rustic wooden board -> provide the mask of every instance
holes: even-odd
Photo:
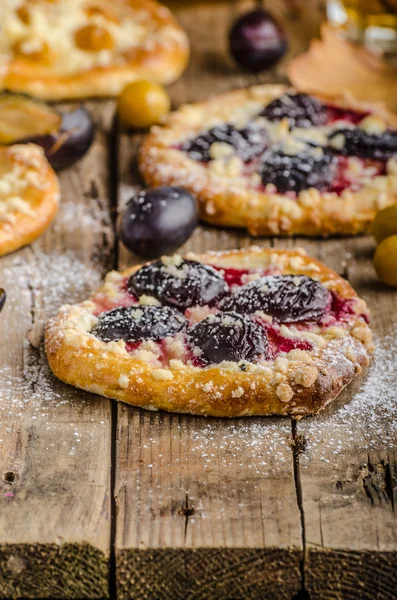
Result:
[[[297,550],[302,547],[301,597],[316,599],[395,598],[397,545],[393,493],[395,482],[395,402],[391,391],[397,382],[391,366],[386,368],[387,380],[379,387],[387,408],[383,409],[374,392],[388,358],[385,343],[393,347],[393,339],[385,340],[396,296],[375,281],[370,259],[374,243],[368,238],[340,240],[260,240],[261,244],[280,246],[302,246],[349,279],[376,312],[373,323],[380,349],[370,379],[361,376],[324,415],[292,426],[292,450],[286,446],[287,422],[274,419],[226,422],[165,415],[149,415],[119,406],[116,487],[117,516],[116,557],[118,590],[121,598],[278,598],[292,597],[298,582]],[[226,53],[226,32],[233,17],[251,3],[241,2],[181,6],[177,13],[192,38],[193,54],[189,70],[172,89],[175,106],[257,81],[238,72]],[[301,51],[318,26],[319,16],[315,2],[303,15],[274,3],[273,7],[290,33],[291,53]],[[140,137],[122,134],[120,140],[120,206],[140,181],[135,162]],[[195,233],[184,249],[233,248],[247,245],[253,241],[241,231],[223,231],[202,226]],[[121,268],[137,260],[121,247],[119,258]],[[277,71],[260,78],[263,82],[283,79],[283,64]],[[250,456],[250,443],[260,449],[259,456]],[[230,443],[243,447],[238,458]],[[225,460],[225,445],[232,454],[232,460]],[[356,402],[350,402],[356,392]]]
[[[371,262],[375,245],[371,237],[317,241],[302,240],[275,241],[275,245],[299,245],[346,277],[357,291],[366,299],[372,312],[372,324],[377,348],[374,361],[370,368],[339,397],[335,404],[318,417],[307,419],[297,424],[297,434],[304,437],[305,450],[300,457],[300,486],[302,490],[305,534],[305,581],[311,600],[347,599],[359,597],[365,599],[395,598],[397,586],[397,530],[395,518],[396,482],[396,411],[397,403],[395,357],[397,330],[391,318],[396,309],[396,294],[377,280]]]
[[[1,497],[0,524],[0,598],[108,598],[110,534],[110,476],[111,402],[73,389],[57,381],[50,375],[42,346],[44,321],[64,303],[82,300],[97,285],[103,274],[112,265],[113,235],[109,214],[107,171],[108,152],[104,129],[112,108],[104,106],[94,109],[100,126],[95,143],[87,156],[74,168],[61,174],[62,206],[56,221],[43,237],[31,246],[2,259],[0,265],[0,283],[7,290],[8,299],[0,320],[0,362],[1,384],[0,399],[0,483]]]
[[[293,456],[290,446],[291,426],[287,420],[275,419],[237,420],[231,421],[151,414],[120,406],[118,412],[118,435],[115,497],[117,508],[116,535],[116,561],[119,598],[217,598],[222,599],[291,598],[301,587],[300,561],[302,557],[301,526],[293,474]],[[242,76],[225,52],[226,36],[231,22],[249,3],[224,3],[182,6],[178,10],[178,16],[190,35],[192,43],[191,63],[184,77],[172,87],[172,95],[174,106],[257,81]],[[141,183],[136,166],[136,155],[142,138],[121,132],[119,150],[119,206],[123,206],[127,198]],[[201,226],[182,250],[200,251],[248,246],[253,240],[241,231],[225,231]],[[314,21],[310,18],[302,21],[301,36],[293,37],[292,52],[300,50]],[[123,268],[138,260],[120,246],[119,267]],[[274,74],[267,74],[267,80],[274,80]],[[271,240],[262,240],[268,246]]]
[[[30,247],[0,261],[0,283],[10,294],[0,321],[0,451],[2,507],[0,514],[0,598],[93,598],[110,597],[158,600],[254,599],[337,600],[396,599],[397,537],[395,522],[396,486],[395,374],[391,357],[396,356],[396,331],[390,326],[396,295],[375,281],[370,259],[374,243],[369,238],[337,240],[259,240],[260,244],[280,246],[303,245],[307,250],[344,275],[368,301],[374,312],[373,324],[379,349],[372,370],[321,416],[295,424],[279,419],[220,420],[148,413],[87,394],[60,384],[49,374],[42,348],[43,323],[62,303],[83,299],[97,284],[103,273],[114,265],[114,241],[110,212],[117,176],[119,208],[140,182],[136,167],[136,153],[141,137],[120,133],[116,149],[116,132],[109,138],[112,104],[91,105],[101,127],[94,147],[78,166],[62,174],[63,203],[61,212],[51,230]],[[222,0],[199,4],[179,2],[176,11],[191,36],[193,51],[189,70],[171,89],[174,106],[259,81],[283,81],[283,65],[259,78],[243,76],[226,54],[226,33],[233,18],[254,3]],[[303,50],[319,27],[318,1],[307,2],[302,12],[294,1],[270,3],[289,33],[291,55]],[[183,250],[199,251],[248,246],[253,240],[240,231],[224,231],[203,226],[198,228]],[[117,265],[121,268],[137,260],[120,247]],[[113,170],[118,158],[118,174]]]
[[[248,421],[242,419],[230,421],[150,413],[120,405],[118,411],[115,497],[117,509],[116,534],[117,585],[119,598],[242,598],[257,598],[264,589],[268,589],[271,598],[290,598],[300,587],[301,532],[292,471],[292,459],[289,447],[290,426],[288,422],[275,419]],[[123,134],[120,139],[120,203],[124,201],[139,182],[133,162],[139,142]],[[200,226],[184,249],[202,251],[211,247],[228,248],[247,244],[247,238],[237,233],[231,234]],[[135,260],[120,246],[120,269]],[[263,568],[263,561],[272,566],[268,569]]]

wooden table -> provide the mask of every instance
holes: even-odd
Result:
[[[396,294],[376,281],[371,261],[374,245],[371,237],[321,240],[300,239],[260,239],[260,244],[277,247],[299,245],[348,278],[373,309],[373,324],[378,350],[368,375],[352,387],[323,415],[297,423],[278,418],[221,420],[146,412],[73,389],[55,380],[49,372],[43,349],[43,325],[62,303],[83,300],[108,269],[130,265],[134,258],[115,243],[114,225],[116,210],[140,183],[135,162],[140,137],[120,132],[113,118],[113,102],[87,103],[99,124],[96,140],[88,155],[72,169],[61,174],[63,196],[61,211],[54,225],[35,244],[0,260],[0,283],[8,292],[8,301],[0,320],[0,458],[1,462],[0,559],[0,598],[102,598],[170,600],[305,599],[318,600],[397,599],[396,462],[396,322]],[[226,53],[226,33],[235,14],[251,5],[245,2],[210,2],[197,5],[185,2],[177,7],[179,18],[191,36],[193,51],[189,70],[171,89],[174,106],[255,81],[234,66]],[[315,2],[307,2],[303,15],[277,1],[271,7],[282,19],[290,35],[292,55],[302,50],[317,30],[320,16]],[[245,233],[199,226],[183,250],[244,247],[253,242]],[[260,80],[271,81],[282,79],[283,65]]]

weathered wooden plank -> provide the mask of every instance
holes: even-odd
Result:
[[[290,598],[300,589],[301,527],[293,475],[292,453],[289,447],[291,428],[288,420],[258,419],[228,421],[161,414],[150,414],[120,405],[118,411],[118,431],[116,483],[115,491],[117,508],[116,537],[116,568],[119,598],[204,599]],[[205,98],[209,95],[253,82],[251,78],[242,76],[225,52],[226,33],[232,20],[248,3],[207,3],[198,7],[184,5],[177,14],[192,38],[192,61],[185,75],[172,89],[173,105]],[[182,250],[198,251],[246,246],[257,242],[241,231],[226,231],[200,226]],[[123,133],[120,138],[119,157],[119,202],[121,206],[140,182],[136,167],[136,154],[141,138]],[[121,247],[119,254],[120,269],[139,261]],[[270,244],[270,240],[261,240],[261,244]],[[266,76],[269,81],[275,74]]]
[[[288,448],[289,426],[275,421],[217,421],[183,416],[149,415],[127,407],[119,407],[116,493],[117,503],[117,527],[116,546],[118,590],[121,598],[256,598],[267,588],[270,598],[289,598],[299,588],[300,530],[291,470],[291,456]],[[263,563],[269,562],[272,568],[264,569]]]
[[[290,431],[289,421],[271,420],[238,420],[230,421],[161,414],[152,414],[121,405],[118,409],[116,476],[115,494],[117,507],[116,542],[117,586],[120,598],[231,598],[256,598],[265,589],[269,589],[269,598],[289,598],[300,587],[299,563],[301,555],[301,533],[292,472],[292,457],[288,446]],[[238,232],[227,233],[200,226],[182,250],[203,251],[210,248],[226,248],[247,245],[250,239]],[[136,173],[131,162],[140,141],[123,134],[120,140],[120,194],[122,202],[135,187]],[[120,246],[120,268],[138,261]],[[264,560],[273,566],[267,570],[262,569]]]
[[[397,422],[397,377],[395,362],[397,332],[393,318],[396,308],[395,293],[381,284],[376,278],[371,262],[375,244],[370,237],[318,241],[300,240],[288,241],[288,246],[297,243],[347,277],[357,292],[366,299],[372,312],[372,326],[377,347],[373,363],[360,379],[348,387],[334,405],[328,408],[324,414],[299,423],[296,431],[306,439],[306,448],[300,458],[300,482],[302,491],[307,545],[306,583],[312,599],[357,598],[395,598],[397,586],[397,531],[395,513]]]
[[[238,438],[230,423],[208,421],[202,426],[202,419],[147,415],[120,406],[119,415],[118,471],[116,485],[118,516],[116,544],[118,581],[121,597],[256,598],[267,591],[267,597],[283,597],[294,589],[296,568],[286,575],[286,567],[291,569],[291,553],[285,552],[297,536],[296,504],[292,500],[290,466],[275,477],[273,467],[291,459],[285,447],[286,430],[276,420],[241,423],[249,429],[249,439],[260,448],[262,472],[255,457],[250,460],[247,441],[243,453],[226,465],[223,446]],[[361,385],[358,380],[320,417],[303,422],[294,430],[296,474],[299,502],[304,523],[305,558],[304,565],[305,586],[313,598],[372,598],[392,598],[395,594],[396,537],[393,494],[395,466],[395,400],[392,394],[395,377],[385,343],[395,350],[393,339],[385,339],[395,297],[375,283],[370,264],[370,239],[357,239],[319,241],[301,240],[274,240],[276,246],[302,245],[330,266],[349,277],[355,287],[377,310],[373,326],[382,345],[373,374]],[[225,53],[225,32],[231,19],[247,3],[235,3],[227,14],[225,6],[202,6],[199,13],[188,7],[178,13],[194,39],[192,63],[184,78],[173,87],[175,104],[203,98],[249,81],[241,76]],[[190,250],[248,245],[249,238],[239,232],[223,232],[203,227],[198,229],[187,245]],[[134,157],[139,140],[131,148],[131,138],[121,138],[121,191],[128,192],[128,185],[137,183],[136,174],[126,168],[125,160]],[[263,564],[276,556],[276,572],[286,580],[279,589]],[[313,33],[317,22],[312,11],[309,25],[284,21],[306,36]],[[200,460],[190,445],[198,432],[210,428],[201,439]],[[292,36],[292,53],[303,48],[301,37]],[[130,264],[132,259],[123,249],[120,255],[122,265]],[[259,478],[246,477],[249,465],[260,472]],[[264,430],[257,439],[254,429],[258,422]],[[208,444],[214,455],[206,468]],[[302,438],[307,441],[304,453],[300,454]],[[274,458],[269,461],[269,440]],[[281,499],[281,520],[276,508]],[[211,36],[214,22],[218,30]],[[275,462],[274,448],[280,453]],[[241,561],[244,566],[241,572],[237,568]],[[263,514],[270,518],[263,523]]]
[[[0,265],[0,280],[9,297],[0,319],[0,371],[1,375],[0,406],[0,480],[1,497],[0,524],[0,598],[108,598],[108,562],[110,547],[110,459],[111,413],[110,402],[63,385],[50,374],[43,349],[43,330],[46,319],[64,303],[82,300],[98,285],[103,273],[111,267],[113,238],[109,214],[107,171],[108,152],[104,127],[109,124],[111,107],[105,105],[95,110],[99,125],[96,140],[88,155],[75,167],[61,174],[62,200],[60,212],[55,222],[45,235],[31,246],[2,259]]]

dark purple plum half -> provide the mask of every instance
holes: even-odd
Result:
[[[249,71],[256,73],[267,69],[271,67],[281,59],[287,51],[288,45],[285,35],[281,27],[269,12],[260,8],[243,15],[237,20],[230,31],[229,40],[230,52],[238,64]]]
[[[142,267],[131,276],[127,286],[130,293],[138,297],[145,295],[153,296],[163,303],[177,308],[183,311],[191,306],[213,304],[225,295],[228,289],[226,282],[217,270],[210,266],[191,260],[179,260],[175,263],[165,264],[161,259]]]
[[[223,361],[255,361],[266,353],[268,346],[267,336],[263,328],[245,315],[240,315],[233,312],[226,312],[215,315],[211,315],[192,327],[188,333],[188,342],[193,351],[197,349],[201,351],[199,355],[199,360],[206,365],[219,363]]]
[[[283,193],[290,191],[298,193],[303,190],[313,187],[322,190],[329,188],[336,175],[336,159],[331,151],[325,148],[318,147],[316,152],[308,146],[307,149],[295,155],[286,154],[280,149],[273,149],[268,151],[263,155],[261,165],[259,171],[262,178],[263,185],[274,184],[278,192]]]
[[[173,336],[186,329],[188,323],[184,316],[176,310],[169,307],[145,306],[137,306],[116,308],[100,315],[98,322],[90,332],[99,339],[105,342],[123,340],[126,342],[134,342],[146,340],[161,340],[168,336]]]
[[[205,162],[211,161],[210,150],[211,146],[216,142],[221,142],[226,143],[233,147],[237,156],[238,156],[245,162],[249,162],[264,151],[268,144],[268,136],[265,130],[254,123],[249,123],[245,129],[238,129],[232,124],[226,123],[215,127],[201,134],[195,138],[189,139],[183,144],[182,149],[185,152],[194,160]]]
[[[262,277],[240,288],[233,294],[227,297],[220,303],[219,308],[225,311],[233,311],[250,314],[261,311],[273,317],[276,321],[286,323],[290,322],[311,321],[319,320],[325,313],[330,303],[330,295],[328,290],[319,282],[305,275],[277,275]]]
[[[191,235],[198,223],[198,209],[196,200],[189,192],[182,188],[174,187],[161,187],[145,191],[132,197],[128,202],[119,219],[118,227],[120,238],[127,248],[136,254],[148,259],[156,258],[164,254],[172,253],[184,243]]]
[[[56,170],[61,170],[69,167],[83,157],[90,147],[94,139],[95,129],[93,121],[87,110],[82,106],[70,112],[61,113],[61,121],[60,128],[58,132],[30,137],[18,141],[27,142],[31,142],[41,146],[44,150],[47,158],[51,165]]]
[[[331,144],[334,137],[339,135],[343,135],[344,141],[342,148],[334,149],[334,151],[349,156],[354,156],[376,160],[380,160],[385,161],[397,155],[397,131],[393,130],[387,130],[383,133],[378,135],[369,134],[357,127],[355,128],[337,129],[331,133],[329,137]]]
[[[260,115],[271,121],[279,121],[287,117],[291,127],[297,127],[302,128],[325,125],[328,117],[327,107],[317,99],[309,95],[302,93],[295,94],[285,94],[269,103]]]
[[[1,312],[5,304],[6,300],[6,293],[4,289],[0,288],[0,312]]]

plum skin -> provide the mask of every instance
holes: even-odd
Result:
[[[138,342],[146,340],[153,340],[157,341],[163,339],[168,336],[173,336],[187,328],[188,323],[184,316],[177,310],[166,306],[141,306],[136,306],[115,308],[101,314],[97,323],[90,332],[103,342],[117,341],[121,339],[127,342]]]
[[[134,253],[144,258],[153,259],[165,254],[169,254],[181,246],[190,236],[198,223],[198,209],[196,200],[188,191],[182,188],[169,186],[150,189],[132,197],[127,204],[119,219],[118,226],[119,236],[126,247]]]
[[[0,312],[1,312],[5,304],[6,300],[6,293],[4,289],[0,288]]]
[[[53,134],[40,135],[22,139],[18,143],[26,143],[30,142],[41,146],[44,150],[47,159],[53,168],[57,171],[70,167],[86,154],[93,141],[95,133],[95,127],[92,119],[86,108],[79,107],[72,111],[63,113],[59,131]]]
[[[199,360],[206,365],[216,364],[225,361],[237,361],[245,360],[252,361],[267,353],[268,341],[265,330],[247,316],[231,311],[207,317],[192,327],[188,333],[188,344],[192,349],[197,348],[201,350]]]
[[[224,296],[228,289],[225,281],[218,271],[211,266],[194,261],[181,259],[178,265],[173,265],[171,272],[161,259],[145,265],[132,274],[127,285],[128,291],[133,295],[139,297],[143,295],[153,296],[163,303],[183,311],[190,307],[200,305],[213,305]]]
[[[239,288],[237,292],[228,296],[220,303],[219,308],[223,311],[235,311],[239,313],[252,314],[257,310],[263,311],[273,317],[276,322],[289,323],[309,320],[319,320],[325,313],[330,301],[329,291],[319,282],[305,275],[297,275],[285,274],[286,275],[265,276],[255,280]]]
[[[229,38],[230,51],[238,64],[253,73],[268,69],[281,59],[288,49],[288,44],[283,31],[270,12],[260,8],[244,15],[237,20],[230,31]]]

